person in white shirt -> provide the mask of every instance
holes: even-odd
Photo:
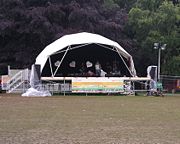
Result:
[[[96,76],[100,76],[101,74],[101,66],[99,62],[97,61],[95,65],[95,70]]]

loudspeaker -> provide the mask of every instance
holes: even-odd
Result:
[[[154,80],[155,81],[157,81],[157,66],[149,66],[147,69],[147,76]]]
[[[30,80],[30,84],[32,88],[36,88],[40,83],[41,82],[40,79],[41,81],[40,70],[40,65],[37,65],[33,64],[31,68]]]
[[[37,76],[40,81],[41,78],[41,66],[36,64],[34,65],[36,72]]]

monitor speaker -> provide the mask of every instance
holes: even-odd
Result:
[[[147,69],[147,76],[156,81],[157,81],[157,66],[149,66]]]
[[[40,81],[41,78],[41,66],[36,64],[34,65],[36,72],[37,76]]]

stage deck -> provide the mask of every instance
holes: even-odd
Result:
[[[41,80],[48,81],[57,81],[66,80],[70,80],[79,78],[88,79],[96,79],[98,82],[98,78],[100,81],[102,78],[105,79],[115,79],[113,78],[127,81],[147,81],[151,80],[150,77],[41,77]]]
[[[131,93],[134,88],[134,82],[136,82],[145,81],[145,82],[150,80],[150,78],[146,77],[42,77],[41,80],[49,83],[54,82],[57,84],[68,87],[69,88],[67,89],[73,93],[127,93],[125,92]]]

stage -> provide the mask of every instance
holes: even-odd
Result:
[[[150,78],[146,77],[41,77],[42,83],[54,84],[53,85],[53,87],[47,89],[53,89],[54,87],[54,91],[64,92],[67,91],[73,93],[128,93],[132,92],[137,91],[135,88],[135,82],[146,82],[150,80]]]

